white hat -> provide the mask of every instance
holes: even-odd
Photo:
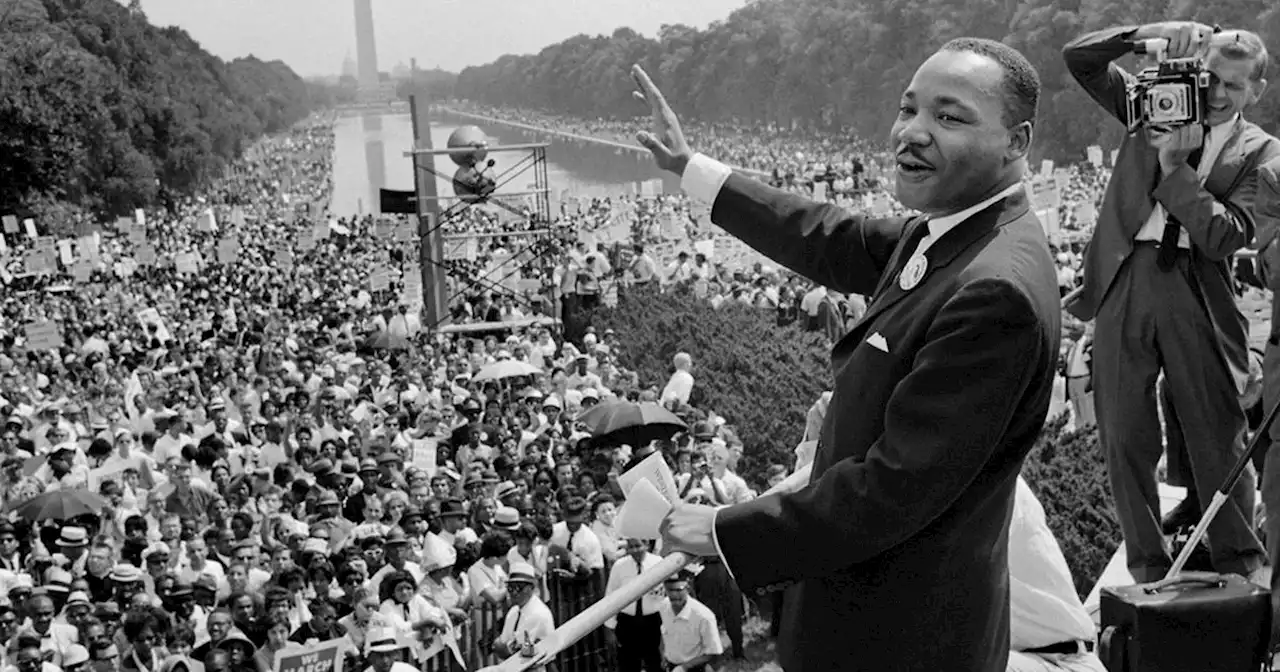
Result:
[[[532,566],[527,563],[517,561],[510,564],[507,577],[508,584],[518,582],[536,584],[536,573]]]
[[[88,650],[84,646],[77,644],[70,644],[62,655],[62,667],[66,667],[80,664],[88,662],[90,658]]]
[[[427,534],[423,542],[422,556],[423,562],[421,569],[426,572],[430,572],[451,567],[456,564],[457,554],[456,548],[435,534]]]
[[[392,652],[404,648],[398,637],[395,627],[381,626],[377,626],[369,629],[366,633],[366,653],[381,652]]]

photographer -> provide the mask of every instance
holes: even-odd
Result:
[[[1274,292],[1280,289],[1280,157],[1260,166],[1256,201],[1257,239],[1256,243],[1258,275],[1266,287]],[[1263,468],[1264,473],[1262,493],[1266,515],[1264,530],[1269,550],[1274,558],[1280,555],[1280,453],[1280,438],[1280,421],[1270,429],[1270,442]],[[1280,318],[1280,304],[1273,296],[1269,337],[1263,361],[1263,407],[1268,411],[1280,401]],[[1273,619],[1272,646],[1280,642],[1280,594],[1280,586],[1276,585],[1277,574],[1273,572],[1272,591]]]
[[[1233,254],[1250,243],[1254,233],[1253,209],[1258,165],[1280,154],[1280,143],[1240,115],[1261,96],[1268,57],[1262,40],[1250,31],[1218,31],[1199,23],[1171,22],[1109,29],[1079,37],[1063,49],[1068,69],[1091,97],[1122,124],[1140,127],[1123,139],[1085,258],[1083,291],[1066,308],[1079,319],[1096,319],[1093,355],[1093,383],[1100,436],[1127,551],[1127,567],[1138,582],[1159,580],[1172,564],[1161,529],[1156,484],[1156,466],[1162,451],[1154,384],[1162,369],[1186,444],[1189,500],[1194,520],[1242,453],[1245,417],[1238,398],[1248,372],[1247,321],[1236,305],[1230,263]],[[1248,576],[1265,564],[1266,555],[1252,529],[1256,479],[1247,473],[1208,530],[1214,570]],[[1186,108],[1188,118],[1165,125],[1130,118],[1129,91],[1137,87],[1139,100],[1156,98],[1163,92],[1188,92],[1183,101],[1195,101],[1199,72],[1209,73],[1206,109]],[[1159,78],[1133,76],[1113,62],[1135,51],[1135,42],[1166,39]],[[1178,104],[1168,108],[1154,100],[1150,110],[1178,113]]]

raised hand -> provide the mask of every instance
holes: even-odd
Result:
[[[639,65],[634,65],[631,71],[632,76],[639,90],[632,93],[636,98],[648,104],[651,112],[652,122],[651,131],[639,131],[636,136],[638,142],[651,152],[659,168],[679,175],[683,174],[686,165],[693,154],[683,134],[676,116],[648,75]]]

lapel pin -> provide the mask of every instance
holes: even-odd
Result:
[[[927,271],[928,262],[925,256],[919,253],[915,253],[909,259],[906,265],[900,273],[899,278],[899,286],[904,291],[909,291],[915,288],[923,278]]]

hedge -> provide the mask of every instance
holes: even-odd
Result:
[[[725,417],[744,442],[744,458],[739,470],[752,484],[759,484],[769,464],[793,465],[793,450],[803,434],[806,411],[830,382],[829,343],[821,334],[806,332],[793,325],[779,328],[772,313],[735,303],[712,309],[708,302],[687,294],[634,289],[622,293],[617,306],[574,315],[566,324],[566,338],[577,341],[588,324],[600,331],[612,327],[621,337],[623,349],[618,353],[621,365],[636,372],[643,386],[662,386],[672,372],[672,356],[681,351],[692,355],[696,385],[702,395],[702,407]],[[1048,424],[1029,456],[1022,471],[1044,506],[1048,522],[1058,539],[1082,596],[1088,592],[1116,549],[1120,535],[1095,430],[1067,432],[1062,418]]]
[[[1065,416],[1046,424],[1036,444],[1024,463],[1023,476],[1042,503],[1049,526],[1059,542],[1081,598],[1087,595],[1119,546],[1121,533],[1110,491],[1107,470],[1099,444],[1097,430],[1093,427],[1079,431],[1065,431]]]
[[[576,337],[587,322],[600,331],[611,327],[621,336],[624,350],[618,354],[623,366],[637,373],[642,386],[664,386],[672,371],[672,359],[679,351],[692,355],[697,392],[702,402],[700,406],[726,418],[744,443],[744,458],[739,470],[750,482],[759,483],[769,464],[793,465],[793,450],[801,439],[807,410],[828,386],[831,375],[827,343],[819,334],[805,332],[795,326],[777,327],[773,313],[738,304],[726,305],[717,310],[690,294],[631,289],[621,293],[616,309],[601,308],[566,325],[568,339]]]

